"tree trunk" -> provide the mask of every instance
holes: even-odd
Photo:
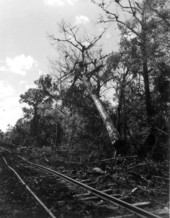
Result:
[[[122,103],[122,89],[120,89],[119,102],[117,109],[117,120],[116,127],[121,137],[121,117]]]
[[[146,21],[145,14],[143,14],[142,28],[142,34],[141,45],[142,59],[143,75],[144,81],[145,97],[146,109],[148,121],[149,124],[150,120],[151,114],[152,112],[151,108],[151,104],[150,87],[149,81],[148,68],[148,62],[147,41],[147,36]]]
[[[150,91],[148,73],[147,61],[144,61],[143,64],[143,76],[144,80],[145,96],[146,108],[148,119],[149,120],[152,114],[151,103]]]
[[[124,117],[123,115],[124,119],[124,121],[123,128],[124,136],[125,146],[127,143],[127,121],[126,110],[126,106],[124,92],[123,90],[123,105]]]
[[[119,134],[116,128],[115,128],[113,123],[109,115],[106,111],[101,102],[97,96],[98,95],[93,94],[91,87],[91,86],[87,80],[86,76],[84,75],[82,75],[82,79],[85,86],[86,87],[89,94],[93,100],[100,115],[106,128],[112,145],[114,146],[114,144],[119,138]]]

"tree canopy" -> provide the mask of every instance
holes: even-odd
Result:
[[[51,147],[56,153],[64,149],[67,153],[76,152],[77,158],[84,154],[89,161],[95,157],[111,157],[116,153],[121,155],[136,154],[142,157],[150,157],[156,160],[162,160],[167,157],[168,151],[170,91],[170,56],[169,52],[170,46],[170,11],[167,0],[143,0],[139,2],[132,0],[125,1],[121,0],[109,1],[111,0],[93,0],[92,2],[98,6],[103,10],[102,16],[99,15],[99,23],[116,23],[120,31],[120,37],[119,50],[108,53],[104,53],[102,48],[99,43],[106,30],[99,35],[95,36],[81,35],[78,27],[62,22],[59,27],[62,34],[61,38],[56,37],[55,34],[51,34],[49,38],[57,48],[58,55],[57,58],[51,61],[51,73],[40,77],[35,83],[36,88],[28,89],[25,93],[20,96],[20,103],[28,104],[23,109],[23,118],[19,119],[14,127],[9,129],[6,133],[0,132],[0,143],[11,146],[40,147]],[[113,89],[112,104],[103,94],[106,89]],[[127,13],[127,19],[122,18],[121,13]]]

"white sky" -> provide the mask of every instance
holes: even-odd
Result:
[[[20,94],[24,93],[27,89],[34,86],[34,81],[39,78],[39,75],[49,73],[49,66],[48,57],[55,57],[55,52],[50,43],[47,37],[48,34],[57,33],[57,25],[62,19],[84,27],[87,31],[95,34],[99,34],[104,26],[95,24],[99,16],[100,10],[88,0],[0,0],[0,78],[0,129],[4,131],[6,130],[8,124],[15,125],[15,123],[22,115],[22,110],[19,101],[18,103]],[[117,48],[118,37],[118,33],[114,24],[110,28],[103,38],[102,43],[106,51],[111,51]]]

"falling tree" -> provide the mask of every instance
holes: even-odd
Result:
[[[107,55],[103,55],[101,50],[95,52],[94,48],[97,43],[101,38],[104,32],[98,36],[91,39],[88,37],[83,37],[79,40],[78,33],[78,28],[74,27],[71,27],[63,22],[60,26],[61,31],[63,34],[63,38],[57,38],[53,35],[50,36],[53,42],[57,42],[60,47],[62,51],[62,60],[61,57],[57,64],[58,66],[58,73],[60,73],[60,80],[64,81],[68,80],[71,88],[76,82],[82,82],[86,88],[87,91],[94,103],[102,119],[108,133],[109,138],[111,143],[114,147],[115,142],[119,139],[119,135],[117,130],[114,125],[109,115],[102,104],[99,98],[93,89],[93,84],[99,76],[99,72],[101,72],[104,66],[104,61]]]

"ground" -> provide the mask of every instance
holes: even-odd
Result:
[[[150,202],[149,209],[152,210],[157,210],[167,208],[169,199],[168,188],[168,162],[161,163],[157,163],[148,160],[140,161],[119,158],[116,162],[111,171],[109,165],[105,165],[103,170],[104,174],[95,174],[98,173],[92,170],[94,167],[89,168],[85,171],[80,169],[74,169],[73,173],[78,175],[84,173],[85,179],[89,178],[97,182],[97,188],[106,187],[112,188],[115,194],[119,194],[123,196],[124,200],[130,203],[143,202]],[[26,191],[24,186],[20,183],[10,170],[7,169],[1,158],[0,163],[0,218],[30,218],[34,217],[39,218],[49,217],[44,210],[38,205],[33,197]],[[98,217],[92,207],[86,206],[72,198],[74,194],[64,184],[56,183],[52,178],[48,177],[39,178],[38,174],[32,175],[28,168],[25,173],[27,182],[29,182],[38,195],[52,211],[60,217],[62,213],[66,217],[79,217],[78,213],[89,218]],[[55,208],[51,208],[49,207],[55,202]],[[18,173],[23,173],[21,169]],[[79,208],[77,212],[77,208]],[[94,211],[94,215],[92,215]]]

